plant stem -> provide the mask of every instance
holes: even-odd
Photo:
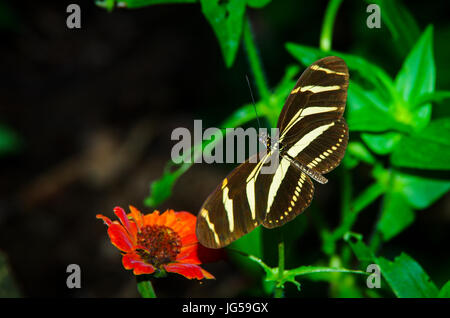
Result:
[[[342,1],[343,0],[330,0],[326,9],[325,15],[322,27],[320,38],[320,49],[323,51],[331,51],[331,45],[333,32],[333,28],[336,15]]]
[[[248,17],[244,23],[244,35],[243,37],[245,50],[246,50],[249,62],[255,81],[258,91],[260,98],[265,101],[268,101],[270,96],[270,91],[266,82],[262,66],[261,60],[259,56],[258,51],[256,47],[250,24]]]
[[[157,297],[151,282],[149,279],[141,279],[140,277],[136,277],[137,281],[137,287],[140,294],[142,298],[157,298]]]
[[[284,240],[282,239],[278,245],[278,274],[280,281],[282,281],[285,268],[285,257]],[[281,286],[276,286],[275,291],[275,298],[282,298],[284,295],[284,288]]]

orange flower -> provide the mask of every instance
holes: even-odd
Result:
[[[196,216],[186,212],[176,212],[169,210],[161,214],[157,211],[144,215],[134,207],[129,206],[131,213],[127,215],[125,211],[119,207],[113,209],[120,222],[112,220],[100,214],[96,217],[102,219],[108,227],[108,234],[113,245],[123,252],[122,262],[125,269],[133,269],[134,275],[151,274],[155,272],[172,272],[180,274],[190,279],[211,279],[215,277],[200,267],[201,262],[199,258],[199,244],[195,232]]]

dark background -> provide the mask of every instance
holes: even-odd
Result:
[[[171,131],[177,127],[193,127],[193,119],[203,119],[203,127],[216,126],[237,107],[251,100],[245,77],[250,71],[241,47],[233,67],[226,70],[218,43],[210,26],[201,13],[200,5],[160,5],[134,10],[119,10],[109,13],[88,1],[74,1],[81,5],[81,30],[66,28],[66,8],[68,1],[1,1],[0,19],[2,46],[0,53],[0,123],[8,126],[20,136],[21,148],[14,153],[0,157],[0,248],[8,257],[13,274],[22,295],[48,297],[138,297],[133,273],[123,269],[119,252],[110,245],[105,226],[94,216],[99,213],[112,217],[112,207],[132,204],[146,212],[152,212],[142,204],[148,194],[150,181],[160,177],[165,163],[170,159]],[[288,41],[317,46],[325,7],[326,1],[274,1],[262,10],[248,10],[269,84],[274,86],[282,76],[287,65],[296,63],[283,46]],[[439,287],[449,277],[449,253],[442,254],[442,245],[449,242],[450,202],[448,194],[427,210],[418,211],[415,223],[390,243],[392,253],[403,251],[410,253],[426,269]],[[393,76],[402,65],[387,29],[369,30],[365,25],[367,3],[360,1],[344,1],[336,19],[333,48],[344,52],[355,51],[388,70]],[[200,283],[175,275],[156,281],[155,287],[159,296],[232,296],[244,294],[254,284],[247,275],[229,261],[204,266],[218,279]],[[231,168],[224,165],[193,165],[176,185],[172,197],[158,208],[163,211],[168,208],[196,213],[204,200]],[[407,1],[407,6],[423,30],[429,23],[435,24],[435,52],[438,88],[450,88],[450,43],[449,6],[442,2]],[[314,203],[320,206],[331,220],[337,219],[338,182],[332,182],[317,192]],[[320,242],[314,229],[308,229],[302,238],[301,251],[308,260],[319,254]],[[66,266],[72,263],[80,264],[82,272],[82,289],[70,291],[66,286]],[[305,296],[327,296],[326,284],[305,282]],[[367,167],[360,165],[356,174],[368,175]],[[370,220],[356,223],[357,228],[370,226]],[[377,207],[366,214],[375,217]],[[439,111],[447,111],[448,102]]]

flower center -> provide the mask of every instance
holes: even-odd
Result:
[[[137,243],[146,249],[138,249],[137,252],[144,261],[158,268],[162,265],[167,264],[176,260],[176,256],[180,253],[181,247],[181,239],[179,235],[169,227],[162,225],[148,225],[140,229],[142,230],[137,234]]]

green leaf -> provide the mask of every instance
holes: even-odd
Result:
[[[404,298],[433,298],[438,296],[438,290],[434,283],[432,282],[427,274],[419,264],[407,254],[403,253],[392,262],[381,257],[377,258],[377,263],[380,267],[382,273],[384,277],[397,297]]]
[[[375,91],[365,89],[351,79],[348,91],[348,101],[347,118],[350,131],[367,131],[378,132],[388,130],[401,130],[402,128],[400,124],[393,120],[389,112],[388,106],[390,105],[391,101],[385,100]]]
[[[425,169],[450,170],[450,139],[447,137],[450,136],[450,118],[442,118],[433,121],[425,128],[416,134],[409,136],[404,136],[398,144],[391,157],[391,161],[393,165],[401,167]]]
[[[203,13],[211,25],[219,41],[226,66],[231,67],[235,59],[236,55],[238,49],[243,28],[243,23],[246,4],[246,0],[230,0],[226,3],[220,5],[219,0],[200,0]]]
[[[421,96],[425,94],[434,92],[436,76],[436,72],[433,54],[433,27],[429,25],[411,51],[404,62],[395,80],[396,89],[401,95],[405,101],[409,103],[410,107],[416,104],[416,100]]]
[[[413,107],[414,109],[425,104],[432,102],[441,102],[446,99],[450,99],[450,91],[434,91],[436,92],[427,93],[418,97],[414,106]]]
[[[420,176],[405,173],[394,170],[391,171],[380,168],[375,172],[375,176],[380,184],[383,184],[387,192],[384,198],[384,203],[381,218],[377,226],[385,241],[389,240],[397,235],[411,224],[415,219],[414,209],[422,209],[427,208],[450,189],[450,180],[441,179],[436,179]]]
[[[397,297],[406,298],[433,298],[438,296],[438,289],[420,265],[408,255],[403,253],[392,262],[382,257],[376,258],[370,249],[363,243],[361,234],[349,233],[344,238],[350,245],[357,258],[361,261],[375,263],[379,265],[382,274],[392,290]],[[448,287],[443,286],[447,289]]]
[[[401,193],[394,191],[387,193],[384,198],[384,204],[382,213],[381,218],[377,225],[378,229],[383,236],[384,241],[387,241],[397,235],[401,232],[411,224],[413,223],[415,217],[414,212],[406,200]]]
[[[355,255],[360,262],[373,262],[375,258],[375,257],[372,251],[366,246],[362,240],[362,235],[355,233],[349,232],[344,235],[344,240],[349,244]]]
[[[360,142],[350,142],[347,147],[347,152],[351,154],[351,155],[359,160],[369,164],[375,164],[376,160],[375,158],[365,146]]]
[[[403,136],[401,133],[393,132],[387,132],[383,133],[376,134],[368,133],[361,133],[361,137],[371,150],[377,154],[381,155],[385,155],[391,153],[397,146]]]
[[[395,188],[400,190],[409,205],[416,209],[425,209],[431,205],[450,190],[450,180],[432,178],[397,172],[395,174]]]
[[[450,298],[450,281],[448,281],[441,289],[438,295],[438,298]]]

